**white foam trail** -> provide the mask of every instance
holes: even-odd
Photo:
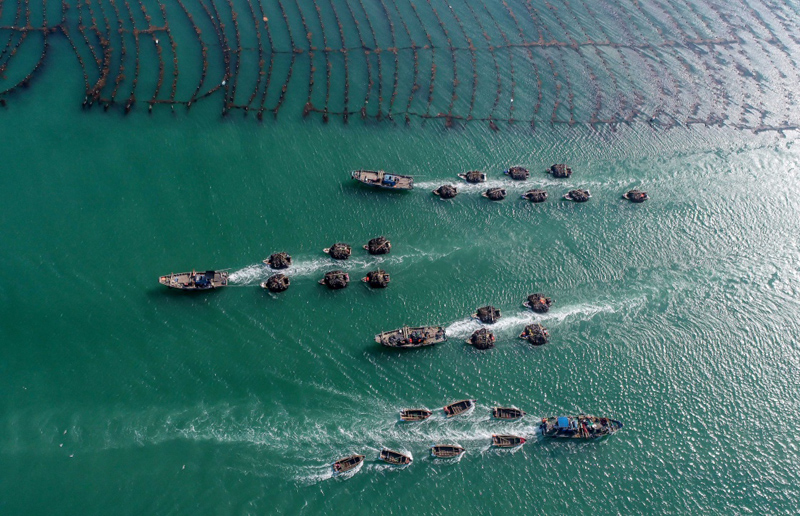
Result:
[[[490,188],[505,188],[508,190],[526,189],[535,188],[531,183],[530,187],[526,182],[513,182],[510,180],[488,180],[482,183],[467,183],[459,178],[455,177],[453,178],[446,178],[440,181],[428,181],[415,184],[416,187],[427,191],[431,191],[445,184],[449,184],[456,187],[459,192],[482,192]]]
[[[416,253],[407,255],[393,255],[367,256],[338,261],[330,258],[315,258],[308,260],[298,261],[286,269],[278,271],[272,269],[263,263],[249,265],[230,274],[228,279],[235,284],[245,286],[260,284],[274,274],[279,272],[291,277],[304,277],[314,275],[320,275],[324,272],[337,269],[348,271],[366,271],[374,268],[400,264],[408,260],[426,259],[430,261],[435,261],[445,257],[460,249],[456,248],[447,252],[432,252],[411,248]]]
[[[517,330],[524,326],[535,322],[554,321],[558,323],[572,317],[579,316],[581,320],[588,320],[600,313],[615,313],[623,307],[633,306],[640,303],[645,299],[639,299],[620,303],[618,307],[611,304],[594,305],[590,304],[580,304],[552,310],[542,315],[531,311],[521,311],[511,316],[504,316],[496,323],[489,325],[484,325],[478,319],[470,318],[457,321],[446,327],[446,331],[449,336],[460,336],[467,337],[476,330],[482,327],[486,327],[498,333],[506,333],[512,330]]]
[[[262,264],[255,264],[243,268],[234,272],[229,275],[229,281],[238,284],[250,284],[265,281],[269,276],[270,269]]]
[[[547,177],[532,179],[525,181],[515,181],[508,179],[490,179],[482,183],[466,183],[463,179],[455,178],[444,178],[439,181],[428,181],[416,183],[416,187],[425,191],[431,191],[443,185],[448,184],[456,187],[460,193],[479,193],[492,188],[504,188],[510,192],[523,192],[531,189],[547,187],[562,188],[565,192],[570,189],[581,188],[606,187],[617,188],[622,184],[628,183],[617,181],[612,182],[590,181],[579,181],[552,179]]]

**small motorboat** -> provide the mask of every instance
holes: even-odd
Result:
[[[356,468],[363,463],[365,456],[356,454],[339,460],[333,463],[332,467],[335,475],[341,474],[352,470]]]
[[[513,435],[492,435],[492,445],[496,447],[503,448],[514,448],[518,447],[522,445],[526,442],[525,438]]]
[[[375,341],[387,347],[402,348],[416,348],[433,345],[447,341],[447,339],[444,328],[438,326],[416,327],[409,327],[405,326],[396,330],[381,333],[375,336]]]
[[[411,176],[396,174],[390,174],[383,171],[357,170],[351,173],[352,178],[366,185],[393,190],[409,190],[413,189],[413,177]]]
[[[203,272],[197,272],[193,270],[192,272],[178,273],[162,276],[159,279],[159,283],[170,288],[195,291],[208,290],[224,287],[228,285],[228,272],[211,270]]]
[[[516,420],[522,418],[526,413],[518,408],[512,407],[493,407],[493,416],[495,419],[506,420]]]
[[[412,456],[395,451],[384,448],[380,453],[380,459],[388,463],[393,465],[397,465],[401,466],[410,464],[413,460]]]
[[[487,178],[486,174],[480,171],[473,170],[465,173],[458,174],[458,177],[465,180],[468,183],[479,183],[486,182]]]
[[[539,428],[543,436],[548,437],[566,439],[597,439],[614,433],[623,427],[623,424],[619,421],[603,417],[599,417],[587,415],[580,415],[576,416],[566,416],[543,418],[540,423]]]
[[[466,451],[463,447],[456,445],[433,445],[431,448],[431,456],[438,458],[456,458],[462,455]]]
[[[413,422],[422,421],[428,419],[432,415],[432,411],[423,407],[422,409],[404,409],[400,411],[400,417],[402,421]]]
[[[476,400],[467,399],[452,403],[444,407],[443,408],[444,414],[449,418],[468,413],[474,410]]]

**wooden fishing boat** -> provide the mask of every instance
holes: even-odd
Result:
[[[447,340],[444,328],[438,326],[416,327],[409,327],[405,326],[396,330],[381,333],[375,336],[375,341],[387,347],[402,348],[416,348],[438,344]]]
[[[513,435],[492,435],[492,445],[496,447],[503,448],[514,448],[520,446],[526,442],[525,438]]]
[[[438,458],[455,458],[461,456],[465,451],[465,449],[457,445],[433,445],[431,448],[431,456]]]
[[[176,289],[197,291],[204,290],[210,290],[227,286],[228,282],[228,272],[211,270],[203,272],[197,272],[193,270],[192,272],[176,273],[159,277],[159,283],[168,287]]]
[[[333,463],[332,467],[335,475],[341,474],[346,472],[352,470],[362,464],[365,456],[356,454],[339,460]]]
[[[543,436],[548,437],[566,439],[597,439],[614,433],[623,427],[623,424],[619,421],[603,417],[599,417],[587,415],[580,415],[576,416],[566,416],[543,418],[540,423],[539,428]]]
[[[467,399],[455,402],[443,407],[444,414],[449,418],[468,413],[472,411],[475,407],[476,400]]]
[[[494,407],[492,412],[495,419],[508,420],[514,420],[522,418],[526,413],[518,408],[512,407]]]
[[[432,415],[432,411],[423,408],[421,409],[404,409],[400,411],[400,417],[402,421],[422,421],[428,418]]]
[[[409,190],[413,189],[413,176],[394,174],[390,174],[383,171],[357,170],[351,173],[352,178],[366,185],[393,190]]]
[[[410,464],[413,460],[412,456],[395,451],[384,448],[380,453],[380,459],[390,464],[397,465],[406,465]]]

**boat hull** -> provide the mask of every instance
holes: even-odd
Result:
[[[353,455],[339,460],[333,463],[332,468],[335,475],[342,474],[353,470],[363,463],[365,456],[363,455]]]
[[[414,181],[412,176],[396,174],[390,174],[383,171],[359,170],[351,172],[351,177],[365,185],[390,190],[412,190]]]
[[[608,418],[602,418],[594,416],[582,415],[577,416],[565,416],[546,418],[542,420],[539,426],[540,431],[544,437],[559,439],[569,439],[592,440],[597,439],[611,435],[619,430],[623,427],[623,423],[619,421]]]
[[[199,291],[212,290],[224,287],[228,285],[228,271],[211,271],[197,272],[174,273],[159,277],[159,283],[170,288],[174,289],[190,291]]]
[[[435,445],[431,447],[431,455],[436,458],[440,458],[447,459],[456,458],[462,455],[465,451],[465,449],[459,446],[453,445]]]
[[[443,408],[444,413],[447,418],[451,418],[457,416],[467,414],[474,410],[475,406],[475,400],[460,400],[462,401],[455,402],[444,407]]]
[[[400,417],[402,421],[413,422],[426,420],[432,415],[432,411],[425,409],[403,409],[400,413]]]
[[[428,327],[405,327],[395,330],[387,332],[383,332],[375,336],[375,341],[378,343],[388,347],[404,349],[409,349],[429,346],[444,342],[447,340],[444,328],[436,326]]]
[[[526,413],[519,409],[512,407],[494,407],[493,410],[493,418],[500,420],[517,420],[522,418]]]
[[[393,465],[402,466],[410,464],[414,460],[410,456],[391,450],[387,449],[383,449],[380,454],[380,459],[388,463]]]
[[[521,446],[526,442],[525,438],[513,435],[492,435],[492,442],[493,446],[500,448],[515,448]]]

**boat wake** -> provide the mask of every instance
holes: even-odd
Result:
[[[476,330],[483,327],[489,328],[497,334],[508,334],[519,331],[524,325],[549,321],[560,323],[569,318],[576,318],[580,320],[588,320],[601,313],[615,313],[620,310],[639,305],[643,302],[644,298],[625,301],[617,305],[611,304],[581,304],[560,308],[552,309],[543,315],[529,310],[522,311],[510,316],[503,316],[497,323],[486,325],[473,318],[468,318],[457,321],[445,328],[449,337],[468,337]]]
[[[415,187],[424,191],[429,192],[445,184],[454,185],[460,193],[480,193],[492,188],[504,188],[510,192],[521,193],[528,190],[538,188],[559,188],[565,191],[576,188],[601,188],[607,186],[617,188],[628,184],[633,181],[616,181],[612,184],[600,181],[579,181],[554,179],[545,176],[527,181],[515,181],[508,179],[490,179],[482,183],[467,183],[458,177],[444,178],[439,181],[427,181],[416,183]]]
[[[346,271],[366,271],[379,267],[395,266],[408,261],[417,261],[421,260],[434,261],[445,257],[459,249],[457,248],[450,251],[437,253],[410,248],[416,253],[404,255],[392,254],[388,255],[366,256],[338,261],[328,258],[314,258],[306,260],[299,260],[288,268],[281,270],[274,270],[265,264],[261,263],[249,265],[233,272],[229,276],[229,281],[233,284],[240,286],[252,286],[260,284],[274,274],[281,273],[291,277],[306,277],[314,275],[320,275],[329,270],[340,269]]]

